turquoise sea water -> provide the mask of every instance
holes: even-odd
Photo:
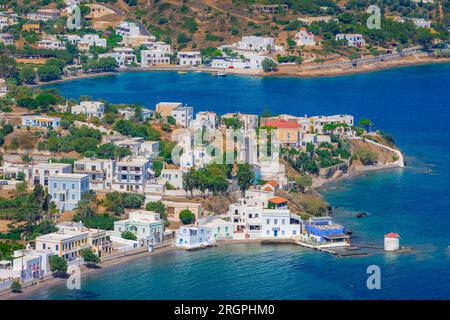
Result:
[[[302,115],[347,113],[370,118],[380,128],[394,135],[397,143],[407,156],[408,168],[377,172],[330,185],[322,191],[326,199],[336,208],[335,219],[353,230],[357,242],[382,246],[384,233],[395,231],[401,234],[402,245],[415,247],[413,252],[402,254],[375,254],[370,256],[341,258],[295,246],[262,246],[253,244],[231,245],[195,252],[172,252],[145,258],[123,265],[108,268],[82,280],[82,291],[69,291],[63,285],[41,290],[30,297],[36,299],[385,299],[450,299],[450,172],[447,167],[450,162],[450,64],[442,64],[394,69],[375,73],[318,79],[268,78],[233,76],[218,78],[202,73],[178,74],[174,72],[125,73],[106,77],[79,80],[49,86],[58,88],[64,96],[77,98],[82,94],[117,102],[138,102],[152,109],[158,101],[179,101],[195,106],[195,111],[210,110],[220,113],[236,111],[258,113],[268,109],[275,113],[288,113]],[[381,267],[381,290],[368,290],[366,286],[366,268],[373,264]],[[361,219],[354,218],[357,211],[368,211],[368,217]]]

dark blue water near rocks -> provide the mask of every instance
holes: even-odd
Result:
[[[270,112],[304,115],[347,113],[354,114],[356,118],[369,117],[378,128],[393,134],[397,144],[405,152],[408,164],[407,168],[373,173],[327,186],[322,192],[326,198],[336,208],[335,219],[352,229],[359,243],[382,246],[384,234],[391,231],[400,232],[402,245],[414,247],[414,252],[401,254],[376,254],[365,257],[339,257],[294,246],[262,246],[254,244],[227,245],[222,247],[196,252],[173,252],[145,258],[109,268],[83,279],[81,291],[68,291],[64,285],[41,290],[31,297],[37,299],[284,299],[450,299],[450,169],[450,64],[437,64],[424,66],[401,68],[374,73],[337,77],[311,79],[231,76],[218,78],[202,73],[178,74],[174,72],[125,73],[112,76],[72,81],[49,86],[58,88],[64,96],[76,98],[83,94],[119,103],[139,103],[152,109],[158,101],[178,101],[194,106],[196,111],[209,110],[221,113],[238,111],[252,113]],[[381,267],[381,290],[368,290],[366,284],[368,266],[374,264]],[[368,216],[359,220],[354,216],[359,211],[367,212]]]

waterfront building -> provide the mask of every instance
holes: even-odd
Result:
[[[261,215],[261,224],[262,228],[261,235],[262,238],[277,239],[294,239],[300,236],[302,231],[302,223],[301,218],[297,215],[293,214],[288,210],[286,205],[286,208],[268,209],[263,209]]]
[[[60,127],[61,119],[58,117],[43,116],[37,115],[27,115],[21,117],[23,127],[24,126],[36,127],[47,128],[56,128]]]
[[[205,226],[211,228],[212,232],[212,237],[216,240],[221,240],[232,239],[233,237],[233,223],[229,221],[219,218],[216,217],[206,222]]]
[[[136,63],[136,54],[135,56],[134,51],[132,48],[124,47],[115,47],[117,48],[113,48],[113,52],[101,54],[99,54],[99,58],[111,57],[115,59],[119,68],[124,68],[135,63]]]
[[[66,48],[63,42],[57,39],[56,36],[49,35],[45,35],[38,43],[38,49],[45,50],[66,50]]]
[[[346,34],[338,33],[340,34],[336,34],[335,40],[337,41],[346,40],[348,46],[357,47],[361,47],[365,45],[365,41],[362,35],[360,34]]]
[[[307,29],[303,28],[301,28],[299,32],[295,35],[295,40],[297,44],[297,46],[311,46],[315,45],[314,36],[311,32],[307,31]]]
[[[67,261],[72,261],[80,258],[80,250],[90,248],[90,245],[88,241],[89,232],[86,230],[79,230],[68,228],[61,228],[56,232],[43,235],[36,237],[35,242],[36,250],[48,253],[52,255],[57,255],[64,258]]]
[[[88,117],[89,118],[96,117],[101,119],[104,115],[105,111],[105,105],[103,102],[95,101],[82,101],[77,105],[75,105],[71,107],[71,113],[74,114],[82,114]]]
[[[37,280],[41,278],[50,271],[48,261],[49,254],[29,249],[27,245],[27,249],[15,250],[13,254],[13,260],[4,260],[0,261],[0,289],[4,289],[8,288],[14,280],[20,281],[22,284]]]
[[[237,49],[242,50],[252,51],[259,52],[268,52],[275,51],[275,43],[274,38],[270,37],[247,36],[243,36],[241,40],[237,44]]]
[[[181,107],[184,105],[180,102],[161,102],[156,105],[156,112],[160,114],[161,116],[166,117],[171,116],[172,114],[172,110],[173,110],[179,107]]]
[[[215,242],[212,232],[211,228],[204,226],[181,226],[177,232],[177,235],[174,244],[179,247],[187,249],[191,249],[209,246],[214,244]]]
[[[144,157],[138,156],[133,156],[117,162],[116,166],[116,170],[115,177],[113,183],[113,190],[124,192],[125,191],[129,192],[133,191],[140,192],[144,192],[147,181],[150,175],[150,170],[151,164],[150,160]]]
[[[191,52],[178,52],[179,65],[184,66],[197,66],[201,64],[201,55],[199,51],[195,51]]]
[[[399,234],[391,232],[392,233],[389,233],[384,236],[384,250],[387,251],[395,251],[400,249],[400,238]]]
[[[305,228],[309,238],[309,240],[322,244],[322,243],[338,245],[349,245],[349,236],[345,234],[343,225],[337,224],[333,222],[331,217],[326,216],[324,217],[312,217],[307,220],[305,224]]]
[[[113,235],[117,237],[121,237],[123,231],[127,231],[132,232],[136,237],[141,244],[145,246],[162,242],[162,238],[164,231],[164,221],[162,221],[159,214],[151,211],[141,210],[129,212],[129,218],[127,219],[114,222],[114,230]]]
[[[100,191],[105,190],[111,190],[116,166],[116,161],[108,159],[85,158],[75,161],[74,166],[74,173],[83,174],[89,175],[89,189],[94,190]]]
[[[29,13],[26,15],[27,20],[41,21],[45,21],[56,20],[59,16],[60,18],[61,13],[59,10],[55,9],[38,9],[37,12]]]
[[[60,174],[51,175],[49,178],[49,185],[48,192],[50,196],[52,201],[55,202],[57,208],[61,211],[67,211],[75,209],[83,194],[89,192],[89,175],[85,174],[80,174],[58,173]]]
[[[49,182],[49,178],[58,174],[64,173],[65,174],[70,174],[72,171],[72,167],[70,164],[58,163],[39,163],[32,166],[31,172],[31,176],[33,185],[40,184],[43,186],[48,186]]]
[[[85,227],[81,222],[61,222],[56,225],[59,231],[65,232],[69,230],[69,231],[88,232],[87,238],[87,242],[90,247],[95,254],[100,257],[112,253],[112,242],[108,238],[107,230],[89,228]]]
[[[162,169],[160,175],[158,179],[158,183],[164,185],[168,183],[172,186],[178,189],[183,189],[183,174],[184,170],[180,169]]]
[[[154,65],[159,65],[170,64],[170,57],[167,52],[166,52],[159,50],[141,50],[141,65],[142,67],[146,67]]]
[[[212,59],[211,63],[211,67],[215,68],[226,69],[251,69],[253,70],[262,69],[262,61],[265,59],[269,59],[274,60],[267,56],[261,55],[257,53],[243,50],[234,50],[237,56],[235,57],[231,57],[227,56],[223,53],[224,56],[220,57],[216,57]]]
[[[8,33],[0,33],[0,43],[6,46],[9,45],[14,45],[14,39],[12,35]]]
[[[174,119],[175,117],[176,123],[176,124],[180,125],[186,128],[190,126],[192,121],[193,113],[193,107],[183,106],[178,106],[177,108],[173,109],[171,114]]]

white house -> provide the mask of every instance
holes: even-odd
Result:
[[[174,117],[176,121],[176,124],[180,125],[184,127],[188,127],[191,125],[193,114],[193,108],[191,107],[185,106],[181,106],[172,110],[172,117]]]
[[[140,156],[144,157],[148,159],[152,159],[158,156],[159,152],[159,141],[147,141],[142,138],[136,137],[126,139],[118,140],[112,142],[117,146],[126,148],[130,150],[133,156]]]
[[[115,59],[119,68],[123,68],[128,66],[134,63],[136,63],[136,54],[135,56],[134,51],[132,48],[122,47],[117,47],[113,49],[113,52],[101,54],[99,54],[99,58],[111,57]]]
[[[116,170],[115,177],[113,183],[113,189],[117,191],[125,191],[129,192],[133,191],[138,192],[144,192],[147,181],[150,175],[150,170],[151,164],[150,160],[144,157],[138,156],[140,157],[129,157],[121,161],[118,161],[116,165]]]
[[[12,35],[8,33],[0,33],[0,43],[1,43],[6,46],[9,45],[14,45],[14,39]]]
[[[214,244],[215,240],[212,233],[212,229],[208,227],[204,226],[181,226],[177,232],[177,235],[174,244],[179,247],[187,249],[192,249],[209,246]]]
[[[196,119],[191,122],[191,128],[195,130],[199,129],[203,129],[212,130],[216,129],[218,125],[218,118],[216,112],[203,111],[197,113],[195,118]]]
[[[315,45],[314,36],[312,33],[303,28],[295,35],[295,40],[298,46],[304,46],[302,45],[309,46]]]
[[[37,115],[27,115],[21,117],[23,127],[24,126],[37,127],[46,128],[53,127],[51,128],[56,128],[60,127],[61,119],[58,117],[43,116]]]
[[[116,32],[118,35],[125,36],[132,36],[139,35],[140,33],[140,29],[138,25],[136,23],[123,21],[116,27]]]
[[[94,190],[111,190],[116,166],[116,160],[105,159],[85,158],[75,161],[74,166],[74,173],[83,174],[89,175],[89,189]]]
[[[201,55],[199,51],[195,51],[191,52],[178,52],[179,65],[184,66],[197,66],[201,64]]]
[[[286,209],[263,209],[261,215],[262,229],[261,236],[262,238],[277,239],[293,239],[299,237],[302,231],[302,225],[300,217],[294,214],[290,213],[290,210]]]
[[[0,97],[4,97],[6,96],[8,92],[8,88],[7,88],[5,79],[4,78],[0,78]]]
[[[241,42],[240,40],[237,44],[237,49],[242,50],[254,51],[259,52],[267,52],[274,51],[275,49],[275,45],[274,38],[270,37],[247,36],[243,36]]]
[[[141,66],[146,67],[154,65],[170,64],[170,57],[167,52],[155,49],[151,50],[141,50]]]
[[[0,16],[0,30],[1,30],[5,27],[13,25],[17,23],[17,19],[13,17],[5,16]]]
[[[132,232],[141,243],[146,246],[157,243],[161,242],[164,231],[164,221],[162,221],[159,214],[151,211],[141,210],[129,212],[129,218],[124,220],[116,221],[114,224],[114,230],[113,235],[117,237],[121,237],[123,231],[127,231]]]
[[[33,13],[28,13],[26,17],[28,20],[41,21],[45,21],[56,20],[61,14],[60,10],[54,9],[38,9],[37,12]]]
[[[361,47],[365,45],[365,41],[362,35],[360,34],[346,34],[338,33],[340,34],[336,34],[335,40],[338,41],[343,40],[347,40],[347,44],[348,46],[357,47]]]
[[[77,174],[59,173],[49,177],[49,185],[48,192],[50,196],[52,201],[56,203],[57,208],[62,211],[67,211],[75,209],[83,194],[89,191],[89,175],[83,174]]]
[[[422,18],[411,18],[412,21],[416,27],[427,28],[431,28],[431,22],[430,20],[426,20]]]
[[[43,186],[48,186],[50,177],[62,173],[68,174],[72,172],[72,167],[70,164],[58,163],[40,163],[32,166],[31,173],[31,177],[33,185],[40,184]]]
[[[246,131],[259,128],[258,127],[258,116],[253,114],[244,114],[237,112],[235,113],[229,113],[222,115],[222,119],[232,118],[236,118],[240,120],[242,122],[244,131]]]
[[[66,48],[63,42],[59,40],[54,36],[48,36],[48,35],[41,38],[43,39],[38,42],[38,49],[47,50],[66,50]]]
[[[82,101],[77,105],[75,105],[71,107],[71,113],[74,114],[83,114],[89,118],[95,117],[99,118],[103,118],[105,111],[105,105],[103,102],[95,101]]]
[[[215,218],[205,224],[205,226],[211,228],[213,238],[216,240],[232,239],[233,237],[233,223],[220,218]]]
[[[155,112],[155,111],[150,109],[144,108],[142,108],[141,111],[142,120],[145,121],[150,118],[154,116]]]
[[[354,126],[354,115],[340,114],[339,115],[321,116],[323,115],[309,117],[309,120],[312,125],[314,132],[316,132],[320,134],[324,133],[324,128],[323,130],[324,125],[329,124],[344,124],[349,126],[350,127]]]
[[[183,188],[183,172],[185,172],[181,169],[162,169],[161,172],[158,182],[160,184],[164,184],[168,183],[176,188],[181,189]]]

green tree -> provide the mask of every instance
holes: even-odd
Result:
[[[255,177],[255,175],[252,169],[249,164],[245,163],[247,164],[239,164],[238,167],[237,174],[237,178],[238,184],[243,194],[249,187],[250,187]]]
[[[85,192],[81,197],[81,199],[78,203],[75,209],[75,213],[79,218],[82,222],[87,221],[93,218],[96,214],[96,200],[95,195],[89,192]]]
[[[20,181],[24,181],[25,180],[25,176],[24,172],[21,171],[17,173],[16,179]]]
[[[172,116],[168,116],[167,119],[167,123],[171,125],[176,125],[176,119]]]
[[[269,58],[266,58],[262,61],[262,65],[264,72],[268,72],[272,71],[276,69],[278,65],[273,60]]]
[[[184,209],[179,213],[179,217],[182,223],[186,225],[187,224],[191,224],[195,222],[195,216],[190,210],[186,209]]]
[[[54,276],[58,277],[62,277],[66,275],[67,271],[67,262],[61,257],[56,255],[52,255],[49,259],[50,270],[54,273]]]
[[[44,82],[52,81],[55,80],[60,79],[60,78],[62,74],[61,70],[55,65],[44,65],[38,68],[38,75],[40,80]]]
[[[88,267],[94,266],[98,264],[100,262],[100,258],[93,252],[91,248],[86,248],[79,251],[81,256],[87,264]]]
[[[366,118],[363,118],[359,120],[358,125],[359,127],[363,128],[367,131],[370,132],[372,128],[374,125],[372,121]]]
[[[130,231],[126,230],[121,233],[121,237],[124,239],[128,240],[132,240],[136,241],[137,239],[136,235]]]
[[[164,164],[163,162],[158,160],[154,160],[153,162],[153,166],[152,167],[156,177],[159,177],[163,168],[164,168]]]
[[[312,186],[312,177],[308,175],[300,175],[295,178],[296,186],[300,189],[303,194],[307,188]]]
[[[13,281],[10,287],[11,291],[11,292],[16,293],[20,293],[22,291],[22,287],[20,283],[18,283],[20,282],[16,280],[14,281]]]
[[[156,201],[147,203],[145,208],[146,210],[155,212],[160,214],[161,219],[162,219],[165,221],[167,221],[167,209],[163,202],[160,200]]]
[[[20,74],[20,79],[24,82],[28,84],[33,84],[35,80],[36,76],[36,72],[33,67],[29,66],[25,66],[21,69]]]

